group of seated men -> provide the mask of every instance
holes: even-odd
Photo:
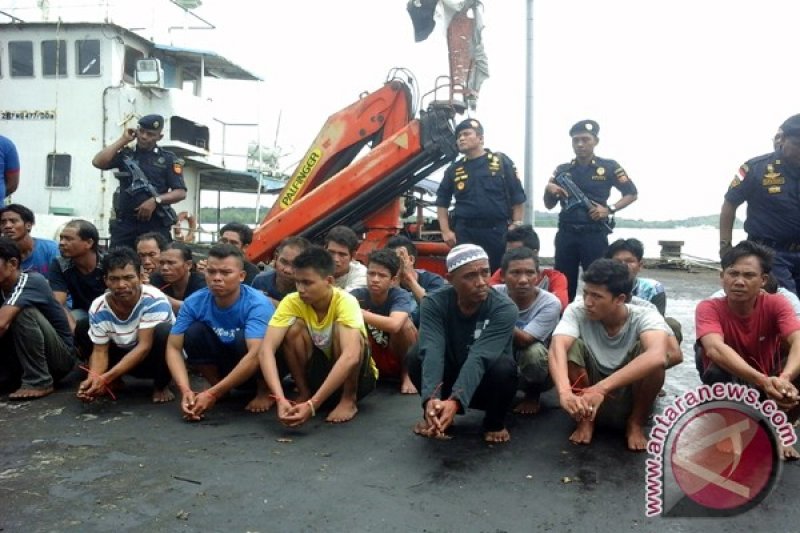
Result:
[[[664,382],[666,370],[682,361],[680,324],[664,317],[667,296],[661,283],[638,276],[644,250],[637,239],[619,239],[583,275],[583,299],[567,306],[564,275],[538,265],[538,237],[528,225],[509,232],[501,270],[491,273],[486,251],[473,244],[455,246],[446,257],[446,278],[415,268],[416,250],[411,240],[398,235],[369,255],[365,266],[355,260],[359,237],[348,227],[334,227],[320,247],[301,237],[287,237],[277,249],[272,266],[262,273],[243,254],[252,239],[252,229],[240,224],[225,225],[205,260],[194,263],[192,251],[182,242],[166,243],[160,234],[141,234],[134,250],[122,246],[101,254],[97,229],[85,220],[71,220],[61,231],[57,255],[42,263],[52,248],[29,236],[34,216],[21,205],[0,209],[0,380],[16,389],[10,400],[31,400],[51,394],[55,383],[80,364],[85,376],[79,383],[76,397],[89,403],[104,395],[115,398],[125,374],[154,380],[153,402],[173,401],[172,382],[180,393],[180,407],[185,420],[201,420],[219,399],[238,388],[254,394],[246,409],[256,413],[274,407],[281,422],[295,428],[327,407],[329,422],[345,422],[356,416],[358,400],[374,389],[378,375],[397,378],[402,393],[421,394],[423,415],[413,431],[429,438],[445,438],[455,416],[471,408],[485,411],[483,430],[487,442],[507,442],[506,413],[536,414],[541,392],[554,387],[561,406],[578,423],[569,440],[588,445],[598,422],[624,428],[628,449],[646,449],[645,425]],[[697,364],[702,382],[734,381],[750,384],[796,419],[800,370],[800,321],[785,296],[764,292],[773,259],[770,249],[745,240],[722,258],[722,294],[699,303],[697,310]],[[196,390],[188,370],[201,375],[208,384]],[[784,449],[786,458],[798,458],[793,448]]]

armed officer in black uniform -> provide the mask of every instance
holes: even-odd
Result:
[[[599,124],[592,120],[583,120],[573,125],[569,131],[576,158],[570,162],[558,166],[545,188],[544,203],[548,210],[560,202],[562,206],[559,216],[558,229],[555,239],[555,269],[565,274],[568,281],[568,296],[570,303],[574,300],[577,289],[579,266],[585,271],[592,262],[603,257],[608,245],[608,217],[637,200],[637,189],[624,170],[616,161],[594,156],[594,150],[599,141]],[[566,174],[594,205],[592,209],[570,202],[569,193],[555,183],[556,175]],[[622,198],[612,205],[607,204],[612,186],[621,192]]]
[[[438,189],[436,202],[438,219],[443,239],[450,246],[469,243],[481,246],[488,254],[492,272],[500,267],[505,248],[505,237],[507,230],[521,225],[526,197],[513,162],[506,155],[484,149],[484,131],[480,122],[474,119],[467,119],[458,124],[455,130],[458,151],[465,156],[458,160],[447,169]],[[454,196],[455,202],[453,224],[451,228],[448,209]]]
[[[737,208],[744,202],[748,203],[744,228],[750,240],[772,248],[775,252],[772,271],[781,286],[796,293],[800,287],[800,115],[794,115],[784,122],[775,138],[775,152],[751,159],[741,166],[726,192],[720,215],[720,256],[724,255],[731,247],[732,231]]]
[[[140,118],[137,129],[126,129],[119,139],[96,154],[92,161],[93,166],[102,170],[117,168],[121,171],[118,198],[114,205],[116,218],[111,223],[111,247],[122,246],[134,247],[136,239],[139,235],[149,232],[161,233],[167,240],[171,241],[170,227],[175,222],[169,219],[167,207],[184,199],[187,191],[183,176],[183,161],[171,152],[159,148],[156,144],[163,136],[164,119],[161,115],[151,114]],[[138,166],[154,188],[154,192],[137,186],[131,187],[135,180],[130,171],[131,164]],[[134,140],[138,141],[134,150],[126,146]]]

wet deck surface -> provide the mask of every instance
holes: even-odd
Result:
[[[796,496],[800,488],[798,464],[787,465],[774,493],[759,507],[739,517],[723,519],[647,519],[644,515],[644,455],[626,452],[621,433],[598,432],[590,447],[575,447],[566,440],[574,425],[560,409],[548,408],[534,418],[508,417],[512,443],[490,446],[480,440],[480,412],[458,418],[454,439],[442,443],[414,436],[409,430],[421,414],[418,398],[400,396],[387,384],[364,400],[357,420],[341,426],[328,425],[319,417],[298,432],[282,428],[271,413],[255,415],[242,411],[247,398],[242,396],[223,401],[202,423],[190,424],[181,421],[177,404],[151,405],[146,382],[133,381],[117,402],[105,401],[86,406],[73,397],[78,377],[73,377],[47,399],[26,403],[0,402],[0,531],[243,531],[491,531],[796,531],[800,515]],[[698,383],[689,355],[694,336],[693,315],[697,299],[716,290],[718,277],[713,273],[688,274],[665,271],[644,271],[645,276],[660,279],[669,289],[668,314],[683,322],[685,364],[669,372],[664,402]],[[554,407],[551,393],[543,399]]]

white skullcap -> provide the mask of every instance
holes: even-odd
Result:
[[[446,266],[448,273],[450,273],[462,266],[473,261],[484,259],[488,260],[488,255],[481,247],[473,244],[462,244],[464,245],[459,245],[450,250],[446,259]]]

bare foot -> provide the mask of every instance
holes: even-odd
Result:
[[[800,459],[800,454],[794,447],[790,446],[781,446],[782,459],[786,461],[795,461]]]
[[[326,419],[327,422],[334,423],[343,423],[352,419],[356,416],[358,409],[355,401],[342,398],[336,407],[331,411]]]
[[[401,394],[418,394],[418,391],[411,380],[407,374],[402,377],[400,389]]]
[[[524,415],[533,415],[537,414],[540,410],[539,398],[527,395],[514,407],[513,411],[514,413]]]
[[[575,430],[568,440],[575,444],[589,444],[592,439],[594,427],[594,422],[589,420],[581,420],[578,424]]]
[[[484,438],[485,442],[490,443],[504,443],[510,441],[511,438],[509,433],[506,428],[504,428],[498,431],[488,431],[484,433]]]
[[[258,394],[246,405],[245,409],[250,412],[255,413],[267,412],[275,403],[275,400],[268,394]]]
[[[23,386],[9,395],[9,400],[20,401],[32,400],[42,398],[49,395],[54,392],[54,388],[52,386],[40,389]]]
[[[153,393],[152,398],[153,403],[164,403],[172,401],[176,398],[173,393],[169,387],[166,387],[162,389],[154,389]]]
[[[643,451],[647,448],[647,437],[645,436],[644,429],[640,424],[628,422],[626,432],[627,445],[629,450],[638,452]]]

